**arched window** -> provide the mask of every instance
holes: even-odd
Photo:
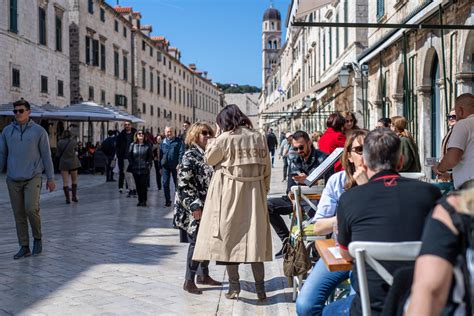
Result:
[[[275,39],[274,41],[273,44],[274,42],[274,47],[272,48],[277,49],[278,49],[277,42]]]
[[[271,30],[274,30],[275,28],[275,26],[274,22],[271,22]]]
[[[267,47],[268,49],[272,49],[272,41],[270,40],[269,39]]]

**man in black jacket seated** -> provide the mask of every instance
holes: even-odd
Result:
[[[315,149],[309,136],[305,131],[297,131],[292,136],[292,149],[298,153],[297,157],[293,158],[289,157],[289,174],[286,193],[290,192],[292,186],[297,185],[304,185],[304,181],[311,171],[320,165],[328,155]],[[292,213],[293,209],[293,204],[287,195],[280,198],[268,198],[268,208],[270,223],[284,244],[289,236],[289,230],[284,220],[281,215],[288,215]],[[303,209],[311,217],[314,213],[310,206],[303,202],[301,204]],[[280,251],[275,254],[277,258],[282,256],[283,246]],[[329,170],[326,174],[326,179],[333,172]],[[316,205],[318,201],[313,201]]]

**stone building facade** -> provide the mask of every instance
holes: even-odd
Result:
[[[92,101],[98,104],[115,105],[128,112],[141,117],[147,123],[138,125],[155,134],[163,132],[165,126],[171,126],[178,134],[184,121],[213,121],[222,107],[221,92],[204,71],[198,71],[195,65],[184,65],[181,61],[181,52],[161,36],[152,36],[152,26],[141,25],[141,14],[130,7],[111,6],[104,0],[37,0],[38,5],[16,0],[0,0],[0,46],[3,58],[0,64],[0,102],[7,103],[22,97],[38,105],[49,103],[60,107],[83,101]],[[106,137],[107,129],[123,129],[120,123],[106,123],[85,122],[74,125],[82,141],[99,141]],[[61,123],[48,122],[52,144],[57,137],[54,131],[68,128]]]
[[[348,110],[358,113],[357,105],[360,98],[360,88],[355,85],[340,87],[338,79],[338,75],[342,68],[355,67],[357,56],[367,45],[367,33],[353,28],[344,28],[296,27],[291,24],[295,22],[367,22],[367,0],[358,0],[354,1],[323,1],[317,6],[309,1],[292,1],[287,14],[285,43],[279,51],[278,58],[269,76],[263,72],[262,76],[265,82],[260,100],[260,126],[265,127],[271,126],[281,131],[294,131],[298,129],[312,131],[324,129],[326,117],[335,110]]]
[[[446,116],[454,105],[455,98],[462,93],[474,91],[473,81],[474,71],[474,31],[450,29],[442,31],[438,29],[428,30],[374,29],[370,29],[368,35],[369,48],[359,56],[359,63],[368,65],[369,70],[368,101],[367,113],[370,120],[369,127],[373,127],[379,118],[401,115],[408,119],[408,128],[417,141],[422,162],[425,157],[439,157],[442,137],[447,133],[447,121]],[[474,25],[474,0],[451,2],[446,4],[442,1],[425,0],[407,1],[386,0],[382,2],[374,0],[369,0],[369,11],[370,23],[386,23],[466,25]],[[428,167],[425,174],[431,174]]]
[[[0,65],[0,103],[8,103],[23,97],[32,103],[38,105],[42,105],[48,102],[52,104],[63,106],[69,103],[69,35],[68,31],[69,17],[67,11],[69,7],[68,0],[49,1],[45,0],[35,1],[35,6],[31,2],[12,0],[0,0],[0,54],[1,58]]]
[[[260,93],[227,93],[224,95],[225,99],[225,104],[236,104],[240,108],[243,113],[247,115],[252,123],[253,127],[258,130],[260,129],[258,117],[258,110],[259,106],[258,102]]]

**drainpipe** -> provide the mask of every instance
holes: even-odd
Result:
[[[440,30],[441,34],[442,53],[443,65],[444,86],[445,104],[446,108],[446,115],[449,114],[449,110],[448,106],[450,103],[448,95],[448,91],[447,78],[445,49],[444,36],[444,30],[442,29]],[[439,6],[439,16],[440,24],[442,27],[443,23],[443,11],[441,3]]]
[[[408,82],[409,78],[408,77],[408,70],[407,49],[407,41],[406,34],[404,31],[403,36],[403,55],[404,71],[403,84],[404,88],[403,97],[403,104],[404,102],[403,109],[403,115],[406,117],[409,111],[410,97]]]

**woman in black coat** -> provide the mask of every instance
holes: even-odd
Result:
[[[132,173],[135,181],[138,198],[139,204],[138,202],[137,206],[147,206],[147,195],[148,179],[150,171],[153,158],[152,146],[145,141],[144,132],[140,130],[135,133],[134,138],[134,142],[130,145],[129,152],[129,166],[127,171]]]

